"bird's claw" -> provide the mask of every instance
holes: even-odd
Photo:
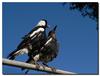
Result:
[[[51,68],[52,71],[55,72],[56,72],[56,69],[53,67],[48,67]]]
[[[35,63],[37,69],[40,68],[40,65],[37,63]]]

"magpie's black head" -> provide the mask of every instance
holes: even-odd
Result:
[[[55,33],[57,26],[57,25],[48,33],[48,37],[49,36],[55,37]]]

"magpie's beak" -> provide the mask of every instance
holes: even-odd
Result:
[[[57,25],[56,25],[53,30],[55,33],[57,26]]]

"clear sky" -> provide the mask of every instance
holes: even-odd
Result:
[[[57,58],[52,61],[53,62],[48,63],[49,65],[54,67],[57,68],[67,71],[75,72],[81,74],[96,74],[98,70],[98,34],[96,30],[96,22],[87,17],[85,17],[81,16],[80,12],[76,11],[72,11],[67,8],[70,6],[62,6],[62,4],[60,3],[3,3],[3,58],[6,58],[9,53],[14,50],[21,41],[22,40],[21,38],[31,30],[37,24],[39,20],[44,19],[46,19],[51,28],[52,28],[56,25],[58,25],[57,32],[56,31],[58,41],[60,45],[59,53]],[[3,66],[3,74],[24,74],[24,72],[20,70],[20,68],[13,67],[7,66]],[[27,55],[21,55],[23,56],[18,56],[17,55],[16,60],[22,61],[26,61],[27,59]],[[31,74],[44,74],[46,73],[42,73],[32,70],[28,73]]]

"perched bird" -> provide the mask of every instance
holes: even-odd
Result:
[[[40,53],[34,56],[29,58],[26,62],[26,63],[35,64],[38,62],[42,62],[43,65],[48,67],[50,67],[46,64],[51,61],[55,58],[56,58],[58,54],[58,49],[59,51],[58,47],[59,48],[56,36],[55,32],[57,27],[56,25],[48,34],[48,37],[46,42],[42,47],[41,46]],[[28,70],[24,73],[28,73],[29,70]],[[23,70],[24,70],[24,69],[23,68]]]
[[[43,47],[42,47],[40,51],[41,51],[39,60],[43,62],[44,65],[48,66],[47,63],[51,61],[55,58],[57,57],[59,49],[59,47],[56,36],[55,32],[57,27],[56,25],[48,34],[48,38],[46,42]],[[34,58],[35,60],[35,57]]]
[[[34,27],[36,28],[31,29],[33,30],[31,31],[26,35],[24,36],[22,41],[15,50],[16,51],[11,52],[8,56],[7,58],[12,59],[12,60],[16,58],[15,57],[18,55],[21,55],[25,53],[29,55],[33,54],[31,53],[34,52],[34,56],[36,51],[33,50],[38,50],[36,49],[41,48],[39,47],[45,43],[46,35],[46,31],[45,33],[47,26],[48,28],[47,21],[44,19],[43,19],[39,21],[38,24]]]

